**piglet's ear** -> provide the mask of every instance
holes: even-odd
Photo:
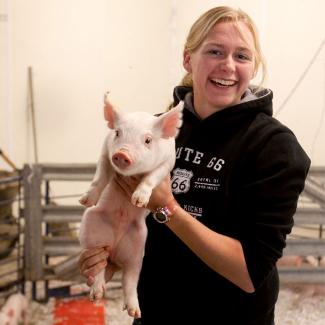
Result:
[[[156,123],[156,127],[160,130],[163,138],[176,137],[182,124],[182,115],[184,104],[182,100],[178,105],[167,112],[158,117],[158,119]]]
[[[104,117],[107,122],[108,120],[108,127],[112,129],[114,129],[117,116],[117,112],[116,110],[110,102],[109,103],[108,96],[109,92],[107,92],[104,97]]]

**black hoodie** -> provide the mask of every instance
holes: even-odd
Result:
[[[193,105],[191,88],[183,87],[176,87],[174,93],[174,105],[184,99],[183,124],[176,142],[177,158],[171,177],[174,196],[181,206],[201,222],[214,231],[239,240],[242,245],[249,273],[255,288],[255,293],[247,293],[208,267],[166,226],[156,223],[150,215],[147,219],[148,233],[143,264],[138,288],[143,325],[191,325],[219,324],[224,325],[273,324],[274,308],[279,293],[279,285],[276,262],[282,255],[286,237],[292,228],[299,195],[303,189],[305,180],[310,164],[310,160],[299,144],[294,134],[288,128],[272,117],[272,91],[264,89],[258,92],[249,90],[240,104],[217,112],[202,120],[196,115]]]

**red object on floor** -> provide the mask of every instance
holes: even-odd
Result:
[[[102,301],[95,303],[91,302],[88,298],[82,298],[78,299],[57,299],[55,303],[54,318],[54,324],[57,325],[105,325],[105,309],[104,302]]]

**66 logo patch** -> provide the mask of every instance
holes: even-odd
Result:
[[[177,194],[180,193],[187,193],[190,188],[190,181],[193,176],[193,172],[182,169],[176,168],[173,172],[173,176],[171,181],[172,191]]]

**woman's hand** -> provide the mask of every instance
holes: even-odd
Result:
[[[78,264],[80,270],[80,274],[87,278],[87,285],[90,286],[94,283],[94,277],[98,274],[105,268],[105,277],[106,283],[113,277],[114,273],[120,269],[117,265],[109,261],[110,252],[110,248],[107,246],[103,247],[97,247],[86,249],[82,251],[79,257]]]
[[[159,207],[163,207],[175,199],[172,193],[170,176],[168,175],[158,186],[154,188],[147,207],[152,211],[154,211]]]
[[[160,184],[153,189],[149,202],[146,208],[152,211],[156,211],[157,207],[162,207],[166,205],[174,199],[171,189],[170,175],[168,175]],[[114,180],[117,184],[121,190],[130,200],[133,193],[141,180],[141,176],[133,176],[127,177],[117,174]]]

